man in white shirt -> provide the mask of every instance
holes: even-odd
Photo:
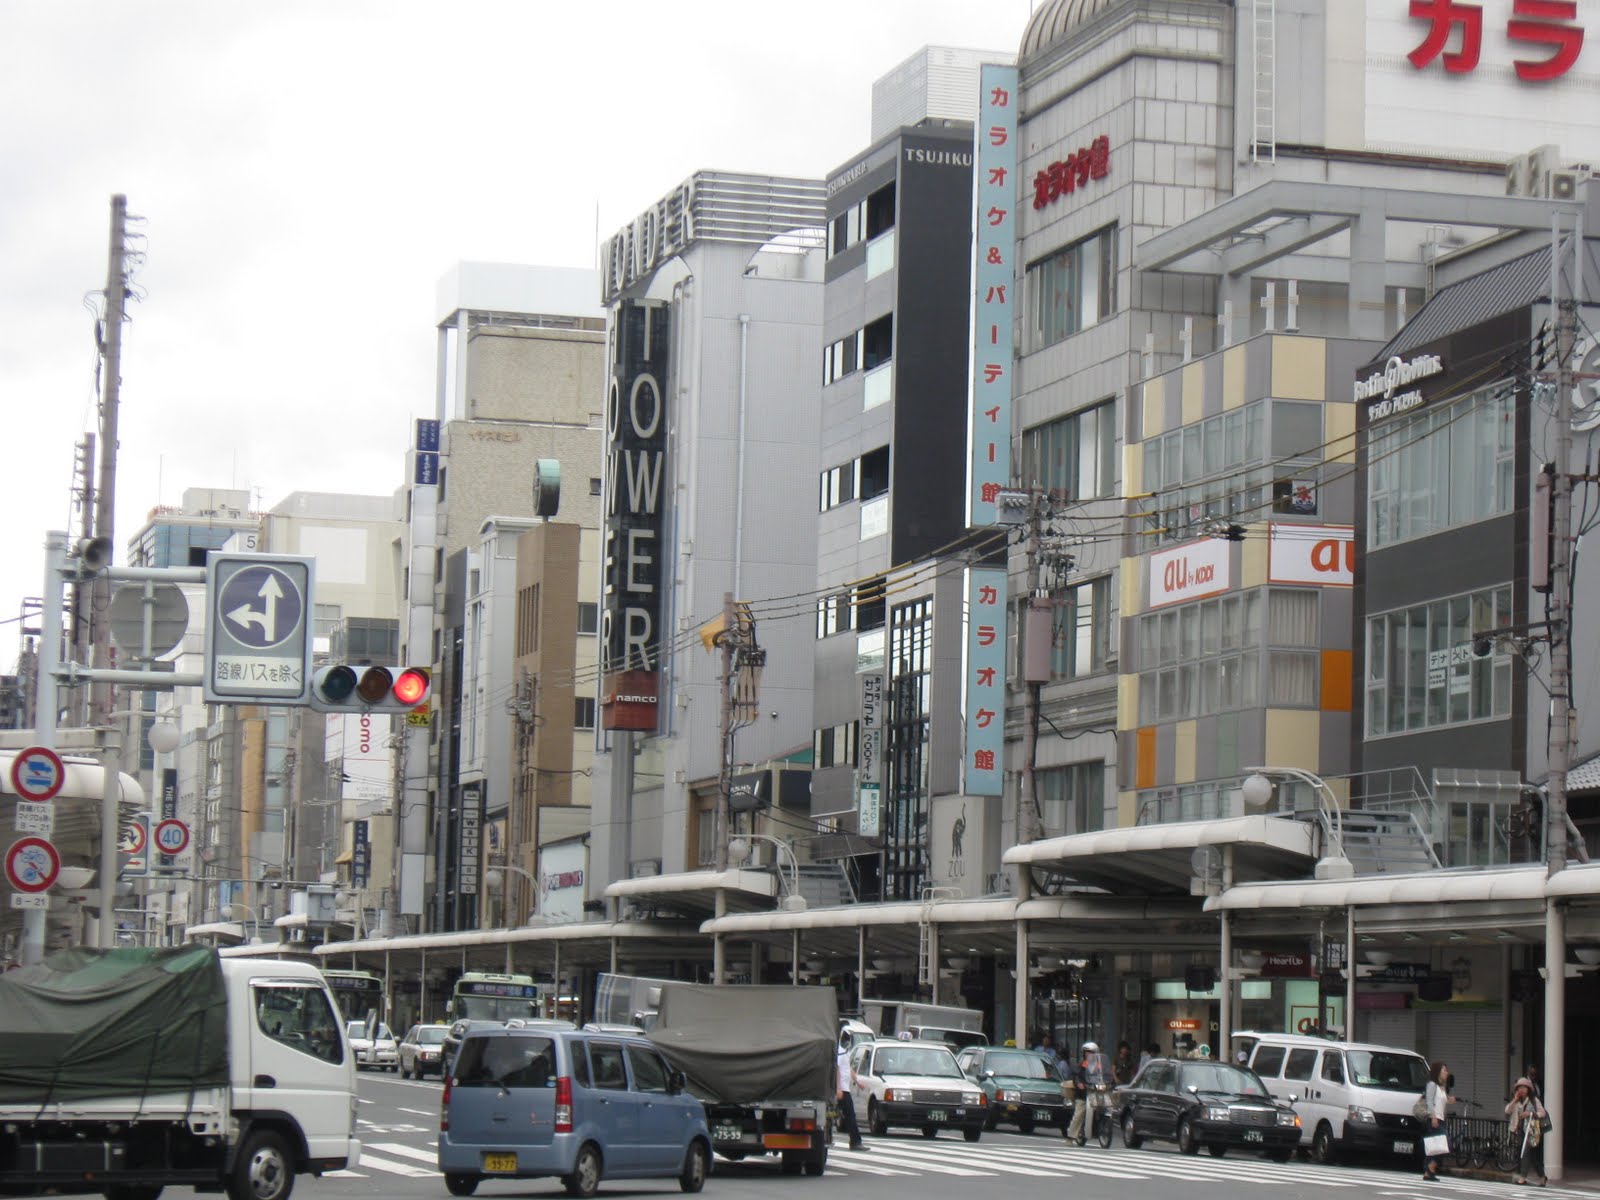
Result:
[[[853,1092],[854,1074],[851,1065],[851,1050],[848,1042],[840,1042],[837,1053],[837,1105],[840,1115],[840,1126],[849,1136],[849,1147],[853,1150],[866,1150],[858,1125],[853,1102]]]

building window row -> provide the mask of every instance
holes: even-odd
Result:
[[[1366,728],[1368,737],[1398,734],[1508,716],[1511,708],[1512,661],[1497,642],[1490,642],[1490,654],[1480,657],[1474,653],[1474,636],[1513,625],[1511,587],[1497,587],[1372,616],[1367,623],[1366,678]]]
[[[851,721],[846,723],[820,729],[814,731],[813,764],[816,769],[845,766],[857,766],[858,760],[859,721]]]
[[[831,384],[860,370],[869,370],[891,359],[893,351],[893,313],[874,320],[862,328],[832,343],[824,349],[823,386]]]
[[[891,181],[830,220],[828,231],[828,257],[833,256],[852,246],[864,241],[870,241],[894,227],[896,211],[896,184]]]
[[[1371,550],[1512,511],[1515,500],[1515,393],[1507,389],[1477,392],[1457,402],[1370,430],[1368,446],[1369,477],[1368,530]]]
[[[889,492],[890,447],[884,446],[870,451],[856,459],[821,472],[819,491],[819,511],[826,511],[855,500],[869,501]]]
[[[1115,491],[1115,402],[1108,400],[1025,431],[1022,441],[1022,479],[1027,486],[1045,490],[1057,498],[1070,501],[1111,496]]]
[[[1105,828],[1105,763],[1099,760],[1035,770],[1034,787],[1037,810],[1046,836],[1061,836],[1099,830]]]
[[[885,621],[885,580],[881,577],[861,583],[853,590],[846,590],[823,597],[817,601],[817,638],[821,639],[837,633],[853,630],[869,631],[882,629]]]
[[[1117,623],[1110,576],[1104,576],[1065,588],[1052,613],[1051,671],[1053,680],[1077,679],[1104,672],[1114,660],[1113,639]]]
[[[594,730],[596,722],[596,701],[594,697],[578,696],[574,698],[574,728],[578,730]]]
[[[1079,331],[1091,327],[1115,311],[1116,226],[1110,226],[1027,266],[1025,277],[1025,307],[1028,314],[1025,351],[1030,352],[1048,347]]]

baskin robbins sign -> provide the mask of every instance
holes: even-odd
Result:
[[[1390,358],[1383,369],[1355,381],[1353,398],[1356,402],[1369,401],[1366,414],[1369,422],[1403,414],[1423,405],[1429,399],[1420,388],[1410,385],[1443,374],[1444,368],[1441,357],[1433,354],[1422,354],[1405,361],[1398,356]]]

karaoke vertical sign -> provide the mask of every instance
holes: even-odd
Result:
[[[997,523],[999,492],[1010,484],[1013,387],[1012,333],[1015,310],[1014,258],[1017,241],[1018,70],[1014,67],[986,63],[981,69],[979,116],[975,128],[971,359],[969,434],[968,524],[980,527]]]

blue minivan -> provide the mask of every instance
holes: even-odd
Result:
[[[437,1161],[451,1195],[470,1196],[482,1180],[558,1176],[571,1196],[592,1197],[602,1179],[677,1178],[684,1192],[700,1192],[710,1168],[710,1136],[701,1102],[687,1092],[683,1077],[643,1038],[567,1030],[488,1028],[468,1031],[444,1083]]]

